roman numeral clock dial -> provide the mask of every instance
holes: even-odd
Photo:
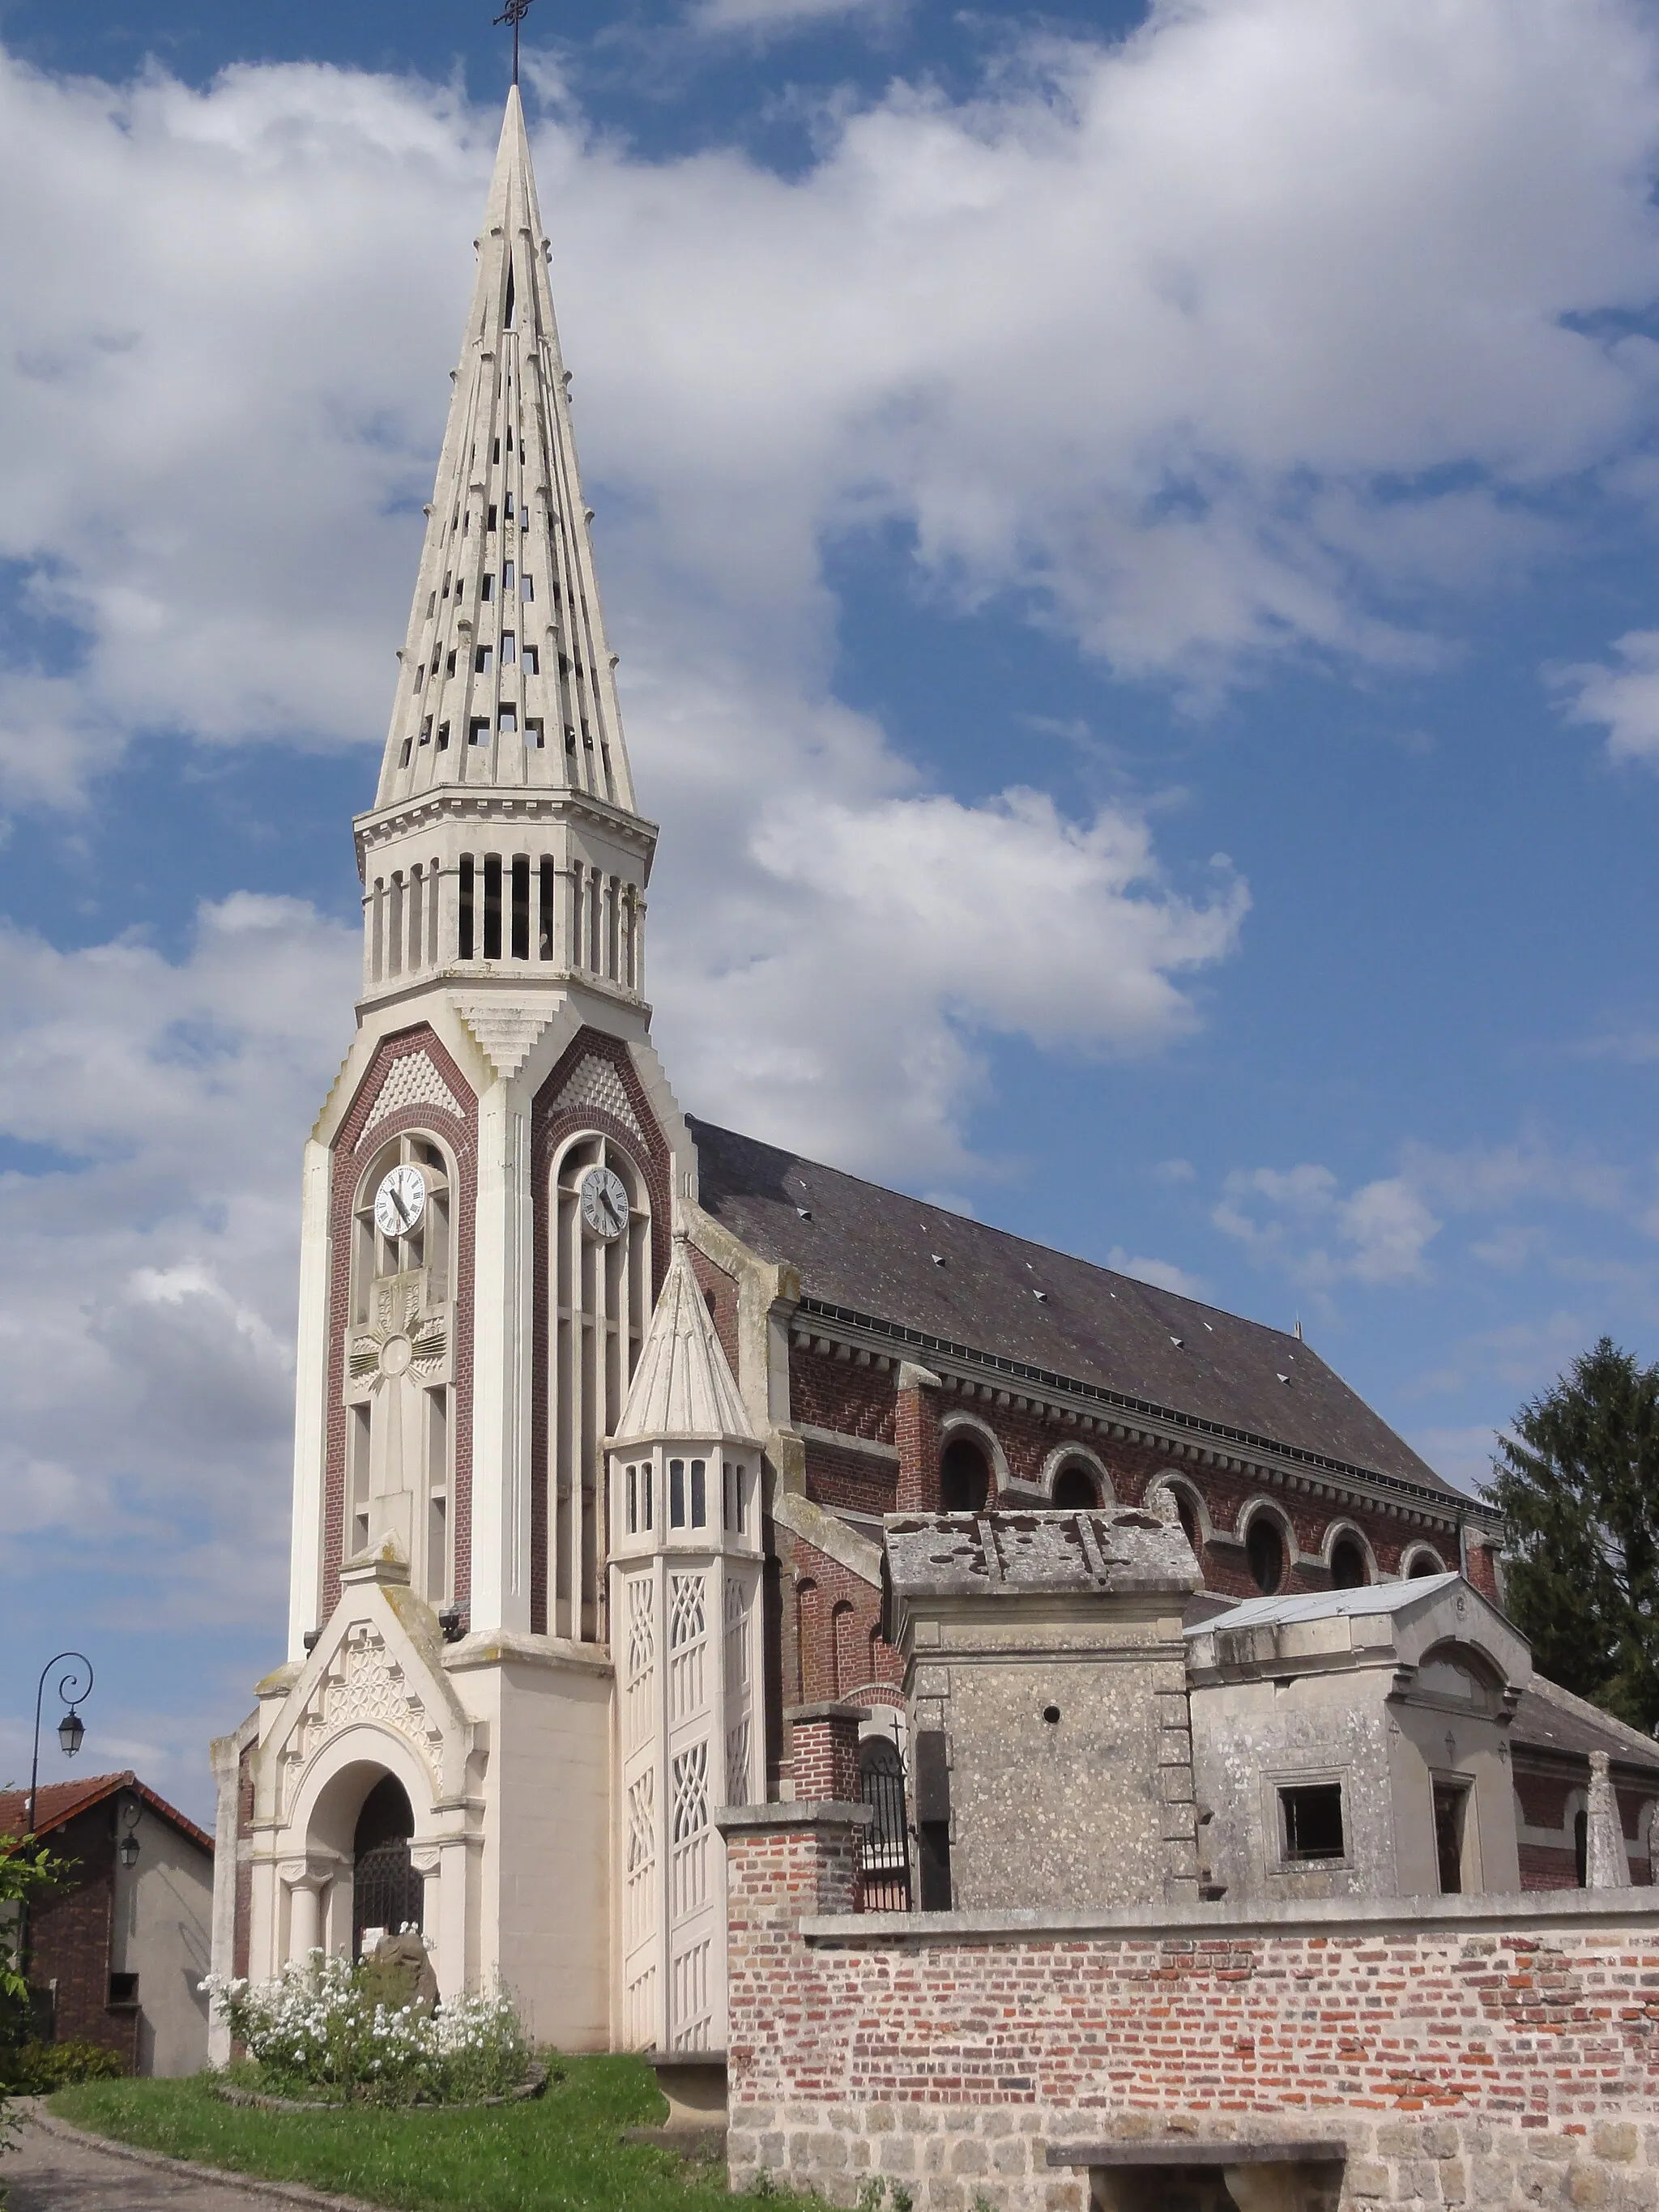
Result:
[[[580,1186],[580,1206],[583,1221],[591,1234],[605,1242],[614,1240],[628,1224],[629,1209],[627,1190],[618,1176],[611,1169],[596,1166],[588,1171]]]
[[[374,1217],[377,1227],[388,1240],[396,1240],[410,1232],[419,1222],[426,1203],[426,1182],[419,1168],[410,1163],[392,1168],[383,1178],[374,1199]]]

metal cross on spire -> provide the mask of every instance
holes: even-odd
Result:
[[[532,3],[532,0],[507,0],[503,12],[494,20],[495,25],[510,24],[513,31],[513,83],[517,86],[520,76],[520,27]]]

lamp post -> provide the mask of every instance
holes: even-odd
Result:
[[[40,1728],[45,1686],[54,1668],[63,1666],[65,1670],[57,1681],[57,1694],[67,1707],[57,1727],[61,1747],[66,1758],[77,1755],[84,1736],[84,1727],[76,1709],[93,1687],[93,1671],[90,1662],[78,1651],[63,1651],[49,1661],[42,1670],[38,1686],[26,1832],[33,1835],[36,1820]]]

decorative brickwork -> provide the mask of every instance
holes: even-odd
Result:
[[[789,1361],[791,1419],[797,1423],[893,1445],[896,1442],[894,1382],[892,1372],[820,1355],[805,1346],[792,1345]]]
[[[860,1702],[902,1703],[902,1671],[900,1658],[880,1638],[881,1593],[849,1569],[799,1537],[780,1531],[792,1547],[799,1644],[799,1703],[815,1703],[855,1697]]]
[[[447,1146],[455,1163],[453,1311],[455,1316],[453,1523],[453,1601],[465,1613],[470,1604],[474,1315],[472,1297],[477,1160],[477,1104],[460,1070],[428,1025],[422,1024],[382,1042],[335,1140],[330,1205],[331,1246],[329,1309],[322,1618],[327,1620],[338,1601],[344,1541],[347,1412],[344,1399],[345,1330],[342,1323],[349,1304],[353,1204],[359,1182],[373,1158],[390,1139],[408,1131],[427,1132]],[[452,1113],[432,1099],[434,1074],[452,1097],[464,1102],[463,1114]],[[386,1109],[382,1103],[388,1091],[404,1102]],[[411,1073],[403,1067],[407,1060],[423,1063]]]
[[[1085,2212],[1087,2172],[1048,2166],[1048,2149],[1105,2139],[1255,2142],[1313,2134],[1347,2145],[1343,2204],[1388,2212],[1451,2203],[1653,2205],[1659,2185],[1659,1902],[1461,1898],[1413,1908],[1331,1904],[1252,1920],[1219,1906],[1127,1915],[1116,1925],[1061,1913],[1025,1928],[998,1914],[815,1918],[811,1899],[848,1894],[851,1836],[819,1824],[728,1835],[731,2179],[741,2189],[763,2167],[847,2205],[869,2171],[902,2179],[922,2212],[957,2212],[975,2187],[988,2188],[1000,2212]]]

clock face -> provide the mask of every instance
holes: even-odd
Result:
[[[383,1179],[377,1192],[374,1205],[374,1217],[377,1227],[388,1239],[397,1240],[414,1229],[422,1215],[427,1194],[425,1181],[419,1168],[410,1164],[392,1168]]]
[[[629,1212],[627,1191],[620,1178],[610,1169],[593,1167],[584,1177],[580,1186],[580,1206],[583,1222],[592,1234],[606,1242],[617,1237],[627,1225]]]

